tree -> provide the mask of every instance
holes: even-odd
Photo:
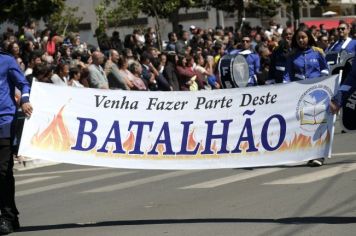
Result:
[[[237,24],[238,26],[242,26],[243,13],[244,9],[244,1],[242,0],[211,0],[207,2],[207,4],[219,10],[222,10],[228,12],[235,12],[236,10],[238,11],[237,20]]]
[[[68,31],[77,32],[79,31],[79,25],[81,22],[83,18],[81,17],[77,17],[75,13],[78,12],[79,7],[74,7],[64,6],[64,8],[60,11],[54,13],[48,18],[47,27],[48,27],[52,30],[59,33],[63,33],[62,34],[64,37]]]
[[[194,6],[201,1],[187,0],[152,0],[148,1],[144,0],[102,0],[96,9],[97,16],[98,20],[98,28],[104,29],[108,24],[108,22],[116,22],[117,25],[120,21],[119,19],[127,19],[136,18],[140,12],[144,13],[155,18],[156,22],[156,28],[158,39],[159,45],[161,42],[160,25],[159,18],[170,18],[172,22],[174,31],[176,28],[178,17],[178,12],[180,8],[189,8]],[[115,3],[115,7],[111,8],[106,7],[111,3]]]
[[[262,15],[271,17],[275,16],[280,5],[279,1],[271,0],[255,0],[249,1],[245,5],[243,0],[208,0],[206,3],[211,6],[219,10],[222,10],[228,12],[233,12],[237,11],[237,25],[241,28],[243,22],[242,20],[244,16],[243,14],[244,12],[245,7],[251,9],[262,12]]]
[[[317,7],[321,7],[323,11],[324,10],[323,8],[329,5],[328,1],[326,0],[307,0],[303,1],[295,0],[285,0],[283,1],[287,8],[288,9],[292,9],[294,21],[294,27],[297,28],[299,24],[300,20],[300,14],[299,10],[303,3],[308,2],[308,3]]]
[[[15,24],[20,27],[24,25],[28,21],[31,19],[39,20],[42,19],[45,21],[47,21],[50,15],[63,9],[65,0],[0,0],[1,5],[0,10],[0,24],[7,21]]]

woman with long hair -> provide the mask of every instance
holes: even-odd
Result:
[[[329,68],[327,63],[322,49],[316,47],[316,43],[314,39],[309,30],[305,27],[298,29],[293,36],[292,41],[292,52],[290,57],[288,57],[287,66],[286,77],[284,81],[294,81],[311,79],[329,75]],[[319,158],[308,161],[308,165],[313,167],[320,166],[324,165],[325,158]]]
[[[285,81],[293,81],[309,79],[325,76],[329,75],[329,68],[324,55],[323,50],[317,47],[314,39],[310,32],[307,28],[303,27],[298,29],[293,36],[292,41],[291,48],[292,46],[292,52],[290,57],[288,57],[286,75]]]

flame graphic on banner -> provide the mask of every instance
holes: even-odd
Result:
[[[213,143],[211,146],[211,150],[215,153],[217,153],[218,149],[215,139]]]
[[[161,144],[158,144],[157,147],[157,153],[158,151],[159,155],[163,155],[163,154],[165,151],[166,150],[165,145]]]
[[[197,145],[197,142],[195,141],[194,134],[195,130],[194,130],[190,132],[188,139],[187,150],[191,151],[195,149]]]
[[[124,142],[123,145],[123,149],[127,152],[131,151],[132,150],[133,150],[135,142],[135,136],[133,132],[134,131],[130,131],[130,133],[128,137]]]
[[[293,150],[303,149],[315,146],[321,146],[329,142],[330,140],[330,135],[329,131],[328,131],[325,138],[320,137],[313,145],[313,143],[310,136],[302,135],[304,134],[298,134],[300,135],[295,134],[293,139],[289,142],[288,141],[284,141],[284,142],[278,150],[280,151]]]
[[[63,120],[63,115],[62,115],[65,105],[64,105],[53,119],[47,128],[43,132],[39,133],[39,131],[34,135],[31,141],[32,145],[42,149],[48,149],[58,151],[66,151],[70,150],[71,144],[73,140],[68,129],[65,124]]]

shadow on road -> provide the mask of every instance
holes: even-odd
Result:
[[[40,231],[62,229],[84,228],[95,227],[121,226],[140,225],[149,225],[172,224],[203,224],[207,223],[211,224],[232,223],[272,223],[292,225],[307,224],[352,224],[356,223],[356,217],[338,217],[327,216],[323,217],[297,217],[274,219],[243,218],[225,218],[189,219],[158,219],[136,220],[110,221],[82,224],[69,223],[69,224],[48,225],[30,226],[26,226],[22,227],[20,232]]]

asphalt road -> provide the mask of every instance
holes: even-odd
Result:
[[[311,168],[304,165],[289,167],[188,171],[165,171],[113,169],[61,164],[16,172],[17,190],[17,201],[21,214],[22,231],[12,234],[29,236],[58,235],[99,235],[150,236],[171,235],[177,236],[258,235],[355,235],[356,227],[356,134],[342,134],[338,132],[335,136],[333,152],[334,156],[329,160],[327,165],[316,168]]]

